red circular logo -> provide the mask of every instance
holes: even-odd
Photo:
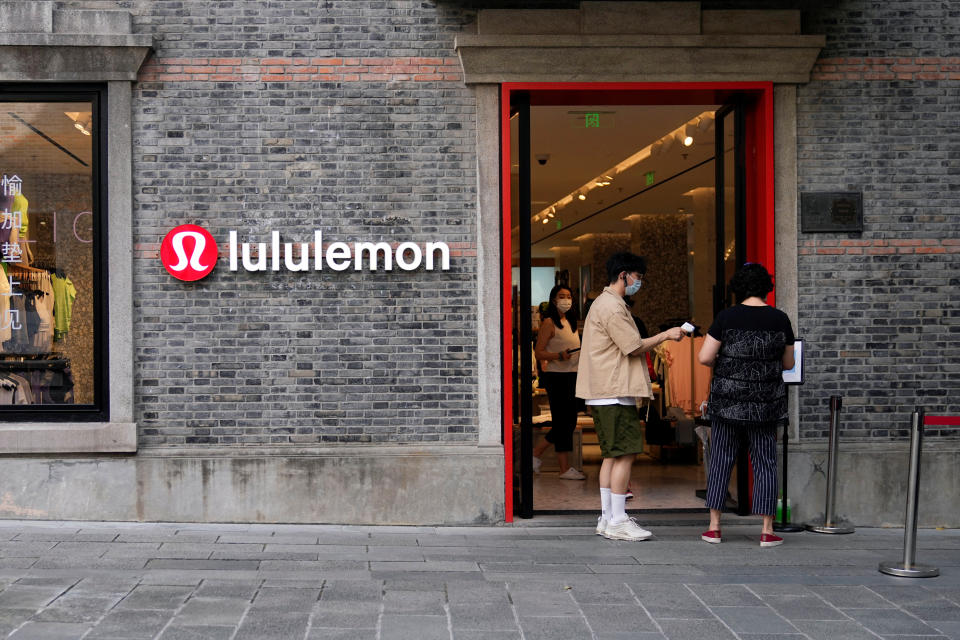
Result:
[[[175,278],[185,281],[196,281],[208,275],[213,269],[218,258],[218,247],[212,235],[205,229],[199,226],[187,224],[172,229],[163,239],[160,249],[160,258],[167,271]]]

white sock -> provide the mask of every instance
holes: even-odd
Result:
[[[602,511],[602,519],[609,521],[611,512],[611,490],[608,488],[600,488],[601,503]]]
[[[624,521],[628,518],[625,511],[626,494],[615,494],[611,493],[611,510],[609,522],[613,524],[619,523]]]

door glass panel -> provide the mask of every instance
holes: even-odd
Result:
[[[737,255],[741,252],[741,248],[737,247],[737,216],[736,169],[735,138],[736,109],[727,112],[723,118],[723,169],[724,180],[723,191],[723,227],[724,231],[723,246],[723,283],[729,282],[737,268]],[[729,306],[735,303],[731,292],[727,291],[725,306]]]

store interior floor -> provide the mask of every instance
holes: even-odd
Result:
[[[632,468],[631,487],[635,497],[627,502],[627,510],[646,509],[668,510],[677,509],[704,509],[704,500],[696,495],[696,491],[706,486],[704,465],[698,462],[695,448],[676,449],[672,448],[649,447],[649,451],[638,456]],[[599,486],[598,477],[601,461],[599,447],[595,442],[595,435],[589,431],[582,434],[582,470],[588,478],[579,481],[559,479],[555,453],[551,447],[544,453],[541,473],[534,475],[534,509],[538,511],[595,510],[599,505]]]

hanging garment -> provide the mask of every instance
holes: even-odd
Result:
[[[62,278],[55,274],[51,276],[51,283],[54,294],[54,340],[59,341],[69,332],[71,323],[72,309],[77,293],[75,287],[69,278],[64,277]]]
[[[38,353],[48,353],[52,351],[53,333],[53,327],[52,320],[43,301],[44,293],[39,290],[27,292],[24,297],[27,315],[27,326],[33,352]]]
[[[670,393],[667,397],[671,406],[678,407],[688,414],[694,414],[707,398],[709,391],[709,384],[711,372],[710,368],[700,364],[696,357],[704,341],[704,337],[697,337],[675,342],[671,341],[664,343],[668,356],[669,367],[667,371]]]
[[[4,350],[8,353],[21,354],[30,352],[31,344],[27,329],[27,317],[23,292],[18,289],[14,288],[9,298],[10,308],[0,322],[0,326],[8,325],[12,335],[4,344]]]
[[[12,336],[12,331],[5,321],[8,317],[8,312],[10,308],[11,288],[9,280],[6,274],[6,268],[0,269],[0,344],[10,340]]]
[[[18,385],[18,390],[22,395],[23,400],[22,404],[34,404],[35,400],[29,381],[24,377],[15,373],[9,373],[5,375]],[[15,404],[21,404],[17,402],[15,401]],[[15,393],[15,400],[17,395]]]

